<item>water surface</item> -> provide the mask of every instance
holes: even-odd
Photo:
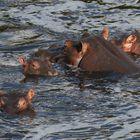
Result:
[[[129,33],[135,29],[140,27],[140,0],[67,0],[1,0],[0,3],[0,86],[1,90],[9,91],[14,90],[26,90],[33,86],[36,91],[36,96],[33,102],[33,107],[36,113],[25,114],[18,116],[11,116],[0,111],[0,139],[15,139],[52,140],[60,139],[63,140],[72,140],[109,139],[136,140],[140,139],[140,75],[125,76],[111,75],[90,78],[86,77],[82,78],[70,72],[70,69],[66,70],[57,65],[55,67],[61,72],[60,76],[54,77],[48,77],[30,78],[25,83],[21,82],[24,78],[23,74],[21,72],[21,68],[17,60],[20,55],[24,55],[28,57],[39,48],[47,48],[53,44],[63,45],[65,39],[72,38],[78,39],[81,34],[85,31],[96,33],[100,33],[104,25],[108,25],[111,31],[111,36],[119,37],[122,33]],[[136,59],[138,63],[140,63],[140,59]]]

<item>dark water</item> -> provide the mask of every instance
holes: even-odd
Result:
[[[134,28],[140,28],[140,0],[134,0],[76,0],[5,0],[0,0],[0,86],[1,90],[9,91],[14,90],[26,90],[33,86],[36,91],[36,96],[33,101],[33,105],[35,112],[18,116],[11,116],[5,113],[0,112],[0,139],[5,140],[13,139],[16,140],[20,139],[47,140],[55,140],[59,139],[64,140],[102,140],[106,139],[119,140],[136,140],[140,139],[140,75],[126,76],[110,75],[91,78],[87,77],[79,77],[69,71],[64,69],[59,66],[54,66],[61,72],[60,76],[54,77],[48,77],[30,78],[25,83],[21,83],[21,81],[24,77],[21,72],[21,68],[17,60],[20,55],[25,55],[27,57],[41,47],[46,48],[53,44],[63,44],[65,39],[70,38],[78,38],[81,33],[86,30],[97,33],[101,31],[104,25],[108,25],[110,27],[112,36],[118,36],[123,33],[131,32]],[[136,62],[140,63],[139,58]]]

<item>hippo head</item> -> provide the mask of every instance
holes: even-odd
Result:
[[[35,95],[35,93],[33,89],[31,89],[24,95],[22,95],[19,93],[4,94],[0,94],[0,108],[4,111],[11,114],[15,114],[25,110],[29,109],[32,101],[32,99]]]
[[[58,72],[52,68],[50,61],[48,59],[42,60],[39,58],[35,58],[27,60],[26,59],[24,56],[20,56],[22,57],[19,57],[19,62],[23,67],[23,73],[26,75],[43,75],[54,76],[58,75]]]
[[[140,55],[140,32],[139,30],[135,30],[135,32],[129,35],[125,36],[123,36],[120,40],[114,39],[111,40],[112,43],[117,46],[121,48],[122,48],[123,51],[128,53],[132,53],[135,54]],[[104,27],[104,28],[101,34],[104,39],[108,40],[109,36],[109,29],[108,27]]]
[[[140,69],[133,63],[135,62],[131,61],[128,57],[122,50],[115,46],[113,46],[113,44],[102,37],[98,36],[91,36],[81,39],[80,41],[76,41],[68,40],[65,42],[64,49],[67,60],[68,58],[68,63],[70,64],[78,67],[85,71],[92,72],[113,72],[126,73],[130,73],[134,71],[138,71]]]
[[[121,46],[124,51],[126,52],[135,54],[140,55],[140,32],[136,30],[136,31],[123,39],[122,42]]]
[[[64,53],[65,53],[68,64],[75,65],[73,66],[78,66],[80,62],[87,50],[87,46],[82,44],[82,43],[83,42],[79,41],[66,40],[64,46]]]
[[[136,36],[132,34],[133,35],[130,35],[123,39],[122,42],[121,47],[124,51],[125,52],[129,52],[127,53],[134,51],[132,49],[136,42],[137,38]]]

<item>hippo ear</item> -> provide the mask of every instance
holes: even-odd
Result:
[[[27,63],[26,57],[22,56],[21,55],[18,59],[19,63],[23,65],[26,65]]]
[[[81,42],[82,46],[82,51],[81,51],[83,55],[85,54],[88,48],[88,44],[89,43]]]
[[[101,33],[102,37],[106,40],[108,40],[109,36],[109,28],[106,26],[105,26],[102,31]]]
[[[32,68],[36,70],[40,68],[40,66],[39,62],[33,60],[31,63],[31,66],[34,67]]]
[[[5,105],[5,101],[3,97],[0,97],[0,108],[4,106]]]
[[[73,45],[73,41],[71,40],[66,40],[64,44],[65,47],[72,47]]]
[[[129,35],[126,39],[126,43],[135,43],[137,39],[138,38],[134,35]]]
[[[31,89],[27,92],[26,96],[28,100],[32,100],[32,99],[35,95],[35,91],[32,89]]]
[[[86,38],[90,36],[90,33],[86,32],[84,32],[81,37],[81,39],[82,39]]]

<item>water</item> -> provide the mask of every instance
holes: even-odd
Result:
[[[54,140],[58,139],[65,140],[96,140],[100,139],[121,140],[136,140],[140,139],[140,75],[122,76],[110,75],[90,78],[90,77],[77,76],[68,69],[64,69],[57,65],[55,67],[60,71],[60,75],[56,77],[45,77],[31,78],[23,82],[24,77],[21,72],[21,68],[17,60],[20,55],[24,55],[28,57],[40,47],[47,48],[53,44],[63,45],[65,39],[72,38],[79,38],[80,34],[85,31],[99,33],[102,29],[104,25],[108,25],[111,31],[111,36],[116,36],[117,38],[120,34],[130,32],[134,29],[139,28],[140,18],[140,0],[93,0],[42,0],[0,0],[0,82],[0,86],[1,90],[9,91],[14,90],[19,90],[23,91],[29,89],[30,87],[34,87],[36,91],[36,96],[33,101],[33,107],[35,112],[32,112],[18,116],[12,116],[2,112],[0,112],[0,139],[4,140],[14,139],[16,140],[21,139],[26,140],[30,139],[37,140]],[[136,59],[138,63],[140,63],[140,59]]]

